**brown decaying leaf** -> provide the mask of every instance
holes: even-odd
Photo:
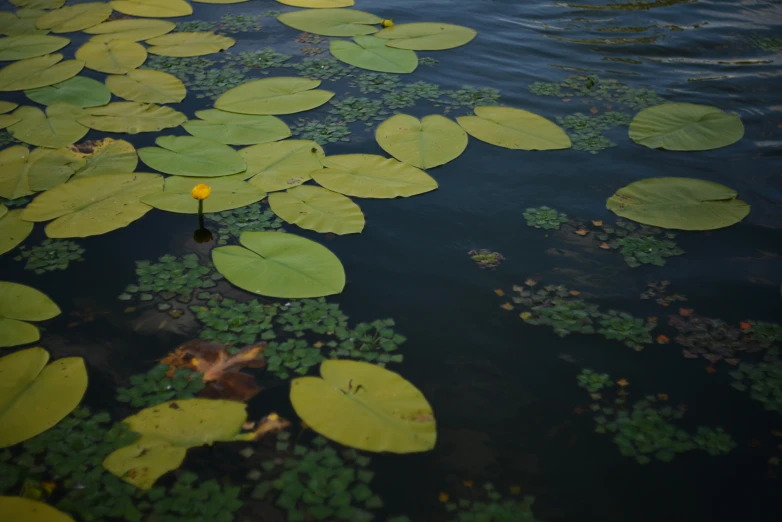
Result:
[[[582,293],[580,291],[574,290],[570,290],[569,293],[572,296],[578,296]]]
[[[259,421],[258,425],[253,434],[252,440],[258,440],[270,433],[274,433],[279,432],[290,426],[290,422],[282,418],[277,413],[271,413]]]
[[[512,308],[514,308],[512,304],[508,302],[507,302],[499,306],[503,309],[509,311],[514,309]]]
[[[660,344],[668,344],[670,341],[670,339],[666,336],[662,334],[660,334],[656,339],[656,341]]]
[[[599,248],[604,249],[609,249],[611,248],[609,244],[605,242],[604,242],[599,245]]]
[[[504,296],[505,294],[505,292],[501,289],[496,289],[495,288],[494,293],[499,296]]]
[[[705,369],[707,373],[716,373],[717,371],[715,367],[710,365],[711,366],[706,366]]]
[[[584,229],[579,229],[575,231],[575,234],[582,236],[585,236],[590,232]]]
[[[601,220],[592,220],[592,224],[597,227],[599,227],[603,226],[603,221]]]
[[[692,309],[680,308],[679,311],[680,315],[685,317],[690,316],[693,314],[693,310]]]
[[[592,107],[590,110],[591,113],[593,114],[597,114],[599,111],[596,107]]]
[[[619,386],[624,387],[630,384],[629,383],[626,379],[623,378],[619,380],[618,379],[617,383]]]

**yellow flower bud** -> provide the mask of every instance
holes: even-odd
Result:
[[[191,193],[192,197],[198,200],[204,200],[208,198],[211,192],[211,188],[204,184],[199,184],[192,189]]]
[[[392,27],[394,24],[393,20],[389,19],[383,19],[381,25],[385,28]]]

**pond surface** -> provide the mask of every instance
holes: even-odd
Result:
[[[412,75],[400,75],[400,86],[421,82],[414,105],[395,108],[384,92],[361,92],[362,70],[340,64],[330,78],[321,66],[299,69],[290,66],[328,57],[328,38],[305,38],[270,14],[295,9],[266,0],[229,5],[193,4],[193,16],[171,20],[217,22],[226,15],[257,17],[248,31],[216,30],[237,40],[225,53],[204,56],[202,74],[187,60],[178,70],[189,92],[183,103],[169,105],[191,118],[240,79],[320,74],[335,103],[352,96],[382,101],[382,119],[347,123],[332,103],[304,113],[281,116],[299,139],[314,139],[312,120],[333,125],[336,142],[318,135],[326,154],[386,154],[374,140],[374,126],[390,114],[467,116],[476,105],[504,105],[528,110],[563,125],[575,147],[556,151],[509,150],[474,139],[458,159],[429,171],[439,189],[413,197],[390,199],[353,198],[367,218],[362,234],[324,235],[283,222],[282,229],[325,245],[343,264],[347,279],[343,293],[327,297],[355,324],[393,317],[404,361],[387,365],[419,388],[431,405],[437,422],[437,444],[431,452],[407,455],[371,455],[371,491],[383,500],[382,507],[367,508],[376,521],[405,516],[414,521],[459,520],[458,499],[486,500],[486,482],[512,502],[533,495],[536,521],[778,521],[782,448],[782,373],[776,350],[782,343],[782,333],[769,326],[770,336],[757,342],[758,325],[782,320],[782,101],[779,88],[782,56],[782,3],[773,1],[618,0],[614,4],[529,1],[358,0],[354,7],[400,23],[434,21],[469,26],[479,33],[469,44],[450,50],[417,52],[425,60]],[[91,379],[83,404],[118,421],[140,410],[115,399],[117,392],[180,345],[202,336],[209,321],[189,308],[209,305],[206,298],[187,303],[142,297],[127,286],[139,284],[136,261],[195,254],[205,266],[218,242],[194,242],[197,217],[154,210],[129,226],[104,235],[73,239],[85,252],[65,270],[27,271],[19,248],[0,257],[2,279],[38,288],[59,305],[63,314],[43,324],[40,344],[55,358],[83,356]],[[724,229],[698,232],[677,231],[672,241],[685,253],[633,268],[600,237],[606,227],[623,230],[605,200],[627,184],[652,177],[686,177],[712,181],[733,188],[752,210],[742,222]],[[740,116],[745,137],[729,147],[697,152],[655,150],[631,142],[626,121],[597,129],[596,120],[607,113],[634,116],[639,110],[663,102],[703,103]],[[633,315],[649,337],[635,349],[598,333],[559,336],[551,327],[519,318],[531,308],[513,300],[515,286],[534,293],[549,285],[564,285],[563,298]],[[279,458],[273,436],[254,446],[256,455],[238,455],[248,444],[226,443],[190,450],[181,469],[240,488],[243,507],[224,520],[286,520],[273,494],[251,499],[263,458]],[[711,452],[693,447],[668,458],[623,456],[614,435],[601,424],[647,397],[648,407],[692,441],[700,427],[722,428],[732,441]],[[248,402],[249,418],[256,420],[273,411],[292,421],[293,436],[310,445],[312,431],[299,435],[299,421],[288,398],[290,375],[246,369],[265,390]],[[57,483],[49,501],[78,520],[122,520],[101,512],[102,495],[69,509],[72,482],[39,469],[30,477]],[[159,135],[188,135],[179,127],[158,133],[114,134],[91,130],[82,140],[126,139],[137,149],[153,145]],[[558,230],[529,227],[523,213],[543,205],[568,215]],[[267,48],[290,58],[267,54],[285,67],[253,68],[236,60],[242,53]],[[576,380],[585,368],[609,376],[610,386],[592,396]],[[735,385],[763,363],[761,400]],[[220,280],[210,291],[243,302],[258,297]],[[481,268],[467,252],[484,249],[503,255],[496,267]],[[176,73],[176,59],[150,56],[143,67]],[[76,31],[62,52],[68,59],[90,36]],[[47,239],[40,223],[22,245],[29,249]],[[0,492],[17,496],[21,490],[17,480],[0,481]],[[206,85],[209,70],[227,70],[222,85]],[[21,92],[7,92],[1,99],[34,106]],[[643,425],[634,434],[649,441],[664,436]],[[171,488],[180,471],[162,477],[158,485]],[[269,227],[276,221],[265,202],[259,205]],[[85,69],[80,75],[103,81],[105,75]],[[222,227],[207,215],[206,226],[216,233]],[[145,513],[143,520],[191,520],[195,518],[156,518]],[[15,446],[2,469],[24,450]],[[526,520],[518,507],[515,517],[486,520]],[[137,171],[154,172],[140,162]]]

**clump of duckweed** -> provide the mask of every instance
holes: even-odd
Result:
[[[347,97],[341,100],[331,100],[330,102],[333,106],[329,113],[338,117],[343,121],[349,123],[357,121],[361,121],[368,125],[374,125],[375,122],[384,120],[388,112],[384,110],[382,102],[379,100],[364,98]]]
[[[116,399],[120,402],[127,403],[136,408],[142,408],[154,406],[170,400],[181,399],[187,399],[195,397],[205,386],[200,374],[186,369],[173,369],[173,375],[169,375],[170,366],[166,364],[159,364],[146,373],[130,376],[129,387],[121,387],[117,389]]]
[[[400,86],[401,80],[398,75],[384,73],[364,72],[354,76],[349,85],[359,89],[362,94],[390,92],[395,90]]]
[[[753,47],[760,49],[764,51],[778,53],[782,52],[782,40],[779,36],[773,35],[765,36],[759,33],[750,33],[744,37],[744,40]]]
[[[316,56],[325,53],[327,49],[320,47],[307,45],[301,46],[302,53],[309,56]]]
[[[591,334],[595,332],[595,323],[601,316],[598,306],[588,303],[577,297],[578,292],[570,291],[562,285],[548,285],[536,291],[533,290],[534,282],[528,281],[528,287],[514,286],[513,290],[520,295],[512,297],[512,302],[528,307],[529,311],[521,313],[520,317],[528,324],[550,326],[558,336],[563,337],[573,333]]]
[[[309,299],[296,300],[281,306],[276,322],[282,326],[283,331],[292,333],[298,337],[302,337],[307,330],[321,335],[336,331],[347,326],[348,317],[339,309],[339,305],[335,303],[329,303],[323,298]]]
[[[0,130],[0,148],[4,148],[9,146],[13,144],[20,143],[12,134],[7,131],[8,130],[2,129],[4,130]]]
[[[590,369],[582,369],[581,373],[578,376],[578,386],[583,388],[592,393],[598,392],[606,388],[614,386],[613,382],[608,374],[600,374]]]
[[[618,249],[623,256],[625,261],[631,268],[635,268],[645,264],[652,264],[656,266],[664,266],[667,258],[684,254],[686,252],[678,247],[675,242],[668,240],[661,240],[651,236],[628,236],[614,240],[609,243],[611,248]]]
[[[615,310],[610,310],[605,314],[603,314],[600,320],[600,328],[598,332],[608,339],[618,340],[623,342],[627,346],[637,351],[641,351],[645,346],[643,345],[652,343],[652,338],[650,333],[655,327],[654,323],[646,323],[642,320],[624,312],[619,312]]]
[[[782,325],[759,321],[749,320],[741,324],[742,330],[746,336],[764,348],[766,348],[776,343],[782,343]]]
[[[86,251],[75,242],[67,240],[51,239],[45,239],[40,245],[32,247],[22,245],[19,250],[19,255],[13,258],[17,261],[26,261],[25,270],[32,270],[36,274],[40,275],[49,271],[60,270],[65,270],[71,262],[75,262],[84,261],[82,255]]]
[[[462,88],[454,91],[447,91],[448,98],[442,102],[448,105],[463,107],[473,109],[477,106],[492,105],[497,105],[500,97],[500,91],[492,88],[478,88],[470,86],[463,86]]]
[[[339,61],[333,58],[305,58],[298,62],[286,65],[296,70],[300,76],[316,79],[335,81],[351,75],[354,68],[351,66],[345,66]]]
[[[175,27],[172,32],[212,32],[216,30],[217,26],[217,22],[213,21],[193,20],[177,22]]]
[[[419,65],[426,66],[430,66],[430,67],[435,65],[440,62],[436,59],[431,57],[419,57],[419,62],[418,60]]]
[[[217,232],[219,236],[217,241],[219,245],[226,245],[232,238],[236,239],[245,231],[257,232],[266,231],[275,231],[284,232],[282,222],[271,209],[258,202],[247,206],[235,209],[214,213],[203,214],[207,220],[215,223],[218,228]]]
[[[143,65],[143,68],[156,70],[174,75],[187,85],[190,77],[200,73],[204,73],[215,65],[215,61],[207,57],[202,56],[194,57],[171,57],[154,55],[150,55]]]
[[[683,357],[693,359],[701,357],[713,363],[723,360],[735,366],[739,363],[738,357],[740,353],[755,353],[763,350],[764,346],[754,340],[738,325],[729,324],[719,319],[714,319],[698,315],[687,309],[680,309],[680,313],[676,315],[670,315],[667,323],[678,331],[678,335],[673,338],[674,342],[684,347],[682,351]]]
[[[239,498],[241,487],[223,486],[215,479],[201,480],[194,472],[184,471],[178,477],[174,485],[169,489],[158,487],[152,488],[147,492],[147,496],[152,503],[152,513],[149,520],[154,520],[158,522],[233,522],[236,513],[244,504]]]
[[[196,94],[196,98],[207,98],[211,100],[215,100],[227,91],[231,89],[247,82],[246,69],[237,67],[219,67],[201,71],[197,71],[184,82],[188,89]]]
[[[266,359],[266,370],[271,373],[282,379],[286,379],[291,377],[291,372],[301,375],[308,373],[311,368],[321,363],[325,358],[322,354],[320,349],[310,346],[306,340],[300,339],[288,339],[282,342],[270,341],[264,351],[264,355]]]
[[[11,208],[22,207],[28,204],[32,199],[29,197],[22,197],[14,199],[7,199],[0,197],[0,202],[10,209]]]
[[[294,40],[298,43],[312,45],[318,45],[323,43],[327,41],[327,38],[319,35],[304,32],[298,35]]]
[[[782,362],[779,357],[779,349],[771,348],[762,362],[755,364],[741,363],[735,371],[730,372],[730,376],[734,379],[732,386],[736,389],[742,391],[749,390],[751,399],[761,402],[766,410],[782,413]]]
[[[220,299],[216,296],[206,301],[205,305],[195,305],[190,308],[196,315],[197,319],[206,326],[199,337],[225,345],[253,345],[262,340],[269,340],[275,337],[273,321],[279,310],[278,305],[265,305],[257,300],[240,303],[232,299]]]
[[[440,493],[440,500],[445,502],[444,507],[451,515],[448,522],[492,522],[496,521],[521,522],[536,522],[532,509],[534,502],[534,496],[524,496],[519,500],[510,498],[501,494],[492,483],[485,483],[477,492],[473,491],[468,500],[462,498],[451,501],[449,496],[445,493]],[[521,492],[518,487],[510,487],[510,495],[517,495]]]
[[[281,14],[281,11],[272,10],[261,12],[261,16],[266,17],[273,17],[275,18]]]
[[[306,140],[311,140],[321,145],[338,142],[340,141],[345,142],[350,141],[349,137],[351,132],[343,120],[330,116],[322,120],[304,119],[298,119],[295,124],[291,127],[291,133],[299,139]]]
[[[221,17],[219,21],[206,21],[196,20],[177,22],[174,32],[208,32],[229,33],[233,34],[245,32],[258,31],[262,29],[261,20],[262,16],[238,15],[233,15],[229,14]]]
[[[416,104],[417,98],[413,93],[403,90],[394,90],[396,91],[387,92],[382,95],[382,102],[388,109],[395,110],[410,107]]]
[[[478,250],[471,250],[467,253],[478,266],[483,269],[489,268],[490,269],[495,269],[501,262],[505,260],[504,256],[500,253],[491,251],[486,249],[482,249]]]
[[[223,60],[227,63],[250,70],[258,70],[263,74],[269,74],[265,69],[285,67],[287,63],[293,56],[277,52],[272,48],[267,47],[257,50],[250,50],[241,52],[235,55],[230,55]]]
[[[194,294],[216,286],[216,282],[223,279],[222,275],[214,270],[213,266],[200,264],[198,254],[187,254],[181,258],[171,255],[165,255],[159,258],[157,264],[149,261],[137,261],[135,271],[139,282],[127,286],[124,293],[119,296],[119,300],[128,301],[135,297],[142,302],[152,301],[157,297],[165,301],[175,299],[181,303],[188,303],[193,299]]]
[[[684,302],[688,300],[684,295],[677,293],[668,295],[668,286],[670,285],[670,281],[661,281],[660,283],[652,282],[647,282],[647,288],[640,296],[640,298],[645,300],[654,298],[656,303],[664,307],[668,307],[672,303],[679,301]]]
[[[536,208],[528,208],[523,214],[528,226],[550,230],[559,230],[560,226],[568,221],[567,215],[556,210],[546,206]]]
[[[617,104],[638,110],[662,103],[664,100],[653,89],[635,88],[613,79],[603,79],[596,75],[575,75],[567,78],[561,82],[536,82],[530,85],[529,89],[533,94],[545,96],[554,96],[562,98],[583,97]]]
[[[398,349],[398,345],[405,342],[406,338],[392,330],[395,323],[392,319],[384,319],[366,323],[359,323],[353,330],[347,331],[341,328],[336,330],[336,335],[342,341],[330,355],[333,359],[344,357],[373,363],[384,368],[387,362],[402,362],[404,357],[400,354],[390,354]]]
[[[558,124],[565,129],[571,140],[574,149],[586,151],[595,154],[604,149],[616,146],[614,142],[602,134],[604,132],[618,126],[628,125],[633,118],[630,114],[614,111],[592,116],[581,113],[577,113],[564,117],[557,117]]]

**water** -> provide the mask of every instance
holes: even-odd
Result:
[[[402,345],[405,362],[392,368],[420,388],[433,407],[439,428],[436,450],[422,455],[374,457],[374,488],[386,503],[376,518],[405,513],[413,520],[449,520],[437,495],[471,495],[462,481],[491,482],[504,491],[512,485],[535,498],[535,517],[546,521],[778,520],[779,480],[767,476],[781,440],[769,431],[782,429],[779,416],[731,387],[730,366],[720,361],[716,373],[706,372],[707,360],[683,358],[678,344],[650,344],[641,353],[598,335],[557,336],[547,327],[524,324],[516,311],[501,310],[515,286],[536,275],[542,284],[565,284],[601,307],[659,319],[654,335],[676,336],[666,319],[681,306],[733,324],[749,319],[780,322],[782,118],[779,92],[780,50],[766,51],[751,45],[752,37],[782,37],[782,4],[768,1],[658,2],[649,9],[583,9],[565,3],[492,1],[426,2],[361,0],[356,8],[404,22],[437,21],[471,26],[480,33],[469,45],[448,51],[418,53],[439,60],[433,67],[421,66],[407,81],[435,82],[445,91],[469,86],[499,89],[502,103],[553,118],[589,111],[608,112],[605,101],[539,96],[528,89],[535,82],[560,82],[570,75],[589,74],[656,91],[665,101],[701,103],[739,114],[745,127],[745,138],[730,147],[698,153],[667,152],[633,145],[622,126],[606,133],[617,145],[594,154],[583,151],[530,152],[506,150],[471,139],[467,151],[453,163],[432,170],[440,189],[414,198],[387,200],[356,199],[368,220],[363,234],[332,238],[287,226],[288,231],[322,242],[340,258],[348,276],[344,293],[332,298],[354,322],[392,316],[408,341]],[[197,321],[180,323],[154,311],[126,313],[116,297],[134,279],[134,261],[195,252],[207,259],[211,245],[197,245],[191,238],[196,218],[154,211],[125,229],[77,241],[87,250],[85,261],[60,271],[35,276],[7,253],[0,261],[3,278],[44,290],[63,309],[63,315],[47,324],[42,343],[55,357],[78,355],[88,361],[91,383],[85,404],[112,411],[117,421],[133,411],[113,401],[111,389],[126,385],[129,375],[144,372],[175,346],[199,335]],[[522,212],[545,204],[580,220],[616,220],[605,207],[606,198],[632,181],[659,176],[694,177],[731,186],[753,209],[742,223],[720,231],[679,233],[675,242],[688,253],[669,259],[664,267],[629,268],[616,252],[604,252],[568,227],[554,233],[527,227]],[[738,445],[727,457],[692,451],[677,455],[673,462],[642,465],[620,455],[609,434],[595,434],[588,395],[575,381],[582,367],[628,380],[632,401],[648,394],[667,393],[671,405],[686,404],[687,414],[676,424],[691,432],[702,426],[725,428]],[[288,54],[298,53],[297,32],[265,17],[261,33],[239,33],[233,53],[269,46]],[[241,473],[220,463],[236,461],[235,445],[216,445],[214,450],[191,450],[185,466],[207,476],[230,476],[241,483]],[[287,400],[287,383],[259,377],[270,387],[249,404],[250,417],[260,417],[273,408],[287,418],[296,418]],[[194,20],[215,20],[227,13],[251,14],[288,8],[267,0],[226,6],[194,5]],[[349,142],[325,145],[327,154],[385,154],[358,122]],[[638,298],[648,282],[666,280],[689,301],[664,308]],[[479,270],[466,252],[483,248],[502,253],[506,260],[495,270]],[[326,89],[362,97],[346,80],[323,82]],[[70,327],[72,312],[99,311],[94,321]],[[177,108],[190,116],[210,103],[189,98]],[[420,117],[444,109],[421,103],[402,112]],[[127,137],[137,148],[153,144],[154,134]],[[36,245],[45,237],[39,225],[25,244]],[[323,118],[327,106],[302,116]],[[293,69],[271,69],[271,75],[293,74]],[[254,502],[246,509],[272,516]],[[20,92],[2,98],[22,102]],[[292,125],[300,114],[282,118]],[[84,139],[106,136],[92,131]],[[180,127],[165,134],[186,134]]]

